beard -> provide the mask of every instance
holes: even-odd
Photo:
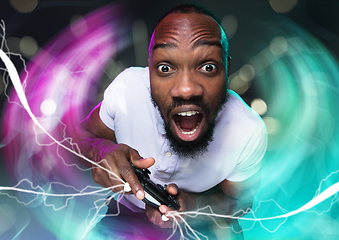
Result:
[[[225,105],[227,100],[227,95],[225,94],[221,102],[219,103],[212,121],[207,122],[207,130],[200,135],[196,140],[190,141],[183,141],[177,137],[173,133],[160,110],[159,106],[151,94],[151,99],[153,104],[158,110],[163,120],[166,137],[169,141],[171,150],[180,158],[189,158],[193,159],[197,157],[202,156],[208,149],[209,144],[213,141],[214,131],[216,123],[216,119],[219,113]],[[166,111],[167,117],[174,108],[185,105],[195,105],[201,107],[204,111],[206,115],[204,120],[210,119],[210,114],[211,110],[209,104],[204,103],[200,97],[187,100],[181,99],[174,99],[172,105],[168,106]]]

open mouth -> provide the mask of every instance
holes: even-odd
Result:
[[[201,130],[201,125],[204,118],[202,113],[201,113],[197,111],[181,111],[183,112],[179,112],[173,116],[173,120],[175,123],[177,135],[184,141],[192,141],[196,139],[199,135]]]

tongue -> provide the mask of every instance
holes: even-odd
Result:
[[[198,114],[197,114],[193,116],[180,116],[179,115],[178,120],[180,127],[183,131],[187,131],[187,132],[191,131],[196,128],[196,127],[198,123]]]

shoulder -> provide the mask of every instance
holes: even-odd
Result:
[[[229,94],[228,99],[226,104],[216,119],[215,138],[216,141],[223,146],[228,148],[238,148],[241,146],[245,146],[252,142],[260,142],[265,143],[266,133],[266,127],[264,122],[260,116],[250,107],[244,102],[240,96],[233,91],[229,90]]]
[[[110,84],[105,90],[102,105],[106,109],[106,111],[110,113],[112,117],[116,115],[112,114],[118,109],[124,109],[128,106],[133,106],[134,103],[145,99],[146,102],[149,98],[149,92],[150,85],[148,68],[135,67],[131,67],[126,69],[117,76]]]
[[[234,181],[236,182],[245,180],[257,172],[260,168],[260,162],[265,153],[267,145],[267,136],[265,123],[259,115],[241,99],[239,95],[232,91],[229,91],[228,100],[224,108],[217,118],[216,133],[215,139],[222,155],[227,156],[227,161],[224,161],[221,156],[220,160],[224,167],[224,169],[231,167],[232,169],[225,178],[229,181]]]
[[[119,75],[119,76],[128,78],[131,77],[147,77],[149,76],[149,72],[148,67],[130,67],[128,68],[127,68],[122,72]]]
[[[221,112],[219,113],[217,121],[222,125],[226,124],[230,124],[234,127],[238,126],[239,127],[249,131],[259,129],[261,130],[266,127],[261,117],[250,107],[246,104],[238,94],[231,90],[228,90],[229,95],[225,106]]]
[[[100,110],[100,116],[103,122],[112,129],[115,129],[117,135],[118,132],[117,125],[121,126],[121,122],[131,123],[125,119],[134,119],[132,118],[126,118],[127,113],[130,116],[134,114],[136,115],[140,115],[140,113],[149,113],[152,106],[150,95],[150,85],[148,68],[130,67],[121,72],[110,84],[105,90],[103,99]]]
[[[139,89],[146,88],[148,89],[150,84],[149,81],[149,72],[148,67],[143,68],[141,67],[129,67],[131,68],[127,68],[118,75],[111,83],[106,90],[107,91],[113,91],[113,89],[115,89],[119,91],[122,90],[125,92],[127,90]]]

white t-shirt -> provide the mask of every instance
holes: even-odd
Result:
[[[226,179],[236,182],[245,180],[256,173],[260,168],[260,162],[264,155],[267,143],[266,128],[261,118],[234,92],[229,89],[229,96],[226,105],[217,117],[213,141],[209,145],[208,150],[200,157],[193,159],[180,159],[171,151],[169,143],[165,136],[163,121],[157,108],[154,107],[151,101],[149,73],[148,68],[141,68],[133,67],[125,70],[115,79],[105,91],[99,115],[106,126],[115,131],[117,142],[126,144],[137,150],[142,158],[151,157],[155,158],[155,164],[149,168],[151,172],[150,179],[157,184],[176,183],[181,190],[198,193],[208,190]],[[129,202],[143,209],[145,204],[133,195],[125,195],[123,202],[127,206]]]

